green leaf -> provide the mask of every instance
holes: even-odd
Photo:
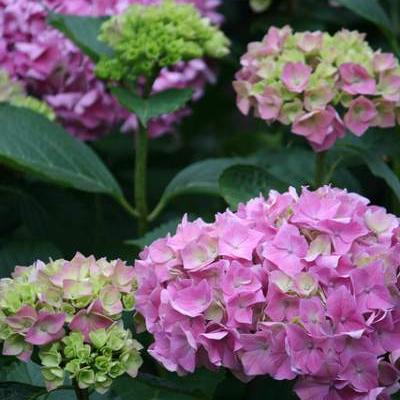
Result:
[[[121,87],[115,87],[110,89],[112,93],[125,108],[137,115],[143,126],[147,126],[148,121],[162,115],[171,113],[177,110],[186,104],[191,98],[193,94],[193,89],[171,89],[153,95],[146,99],[139,96],[132,91]]]
[[[62,185],[84,191],[108,194],[118,199],[122,199],[122,192],[117,182],[103,163],[90,147],[72,137],[60,126],[51,122],[44,117],[32,111],[7,105],[0,105],[0,119],[2,123],[0,139],[0,162],[24,172],[29,172],[42,178]]]
[[[45,394],[47,391],[44,386],[44,382],[41,374],[40,367],[36,364],[32,362],[24,363],[13,358],[9,357],[0,357],[0,398],[3,400],[31,400],[38,398],[41,394]]]
[[[279,191],[283,191],[287,190],[287,185],[263,169],[259,167],[248,165],[235,165],[228,168],[221,175],[219,180],[220,192],[229,205],[235,209],[239,203],[243,203],[261,194],[268,196],[270,190],[274,189]]]
[[[34,261],[39,260],[46,261],[52,258],[54,259],[63,257],[60,251],[52,243],[44,241],[26,240],[11,240],[2,244],[0,248],[0,277],[9,277],[15,266],[20,265],[31,265]]]
[[[94,61],[97,62],[102,55],[112,55],[112,50],[107,45],[98,39],[101,26],[109,17],[87,17],[71,15],[67,15],[51,12],[50,11],[48,18],[48,23],[61,32]]]
[[[174,234],[179,223],[180,223],[181,219],[176,218],[164,224],[163,224],[147,233],[143,237],[136,239],[127,241],[126,244],[134,245],[142,249],[149,245],[158,239],[164,237],[169,233]]]
[[[338,3],[346,7],[355,13],[367,20],[375,24],[386,31],[391,31],[392,29],[391,23],[387,14],[384,9],[381,5],[378,0],[337,0]]]

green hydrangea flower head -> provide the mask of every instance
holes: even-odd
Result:
[[[172,0],[164,0],[159,4],[147,6],[136,4],[129,7],[125,13],[114,17],[104,23],[101,30],[100,39],[109,45],[113,52],[113,56],[103,56],[95,68],[98,78],[121,81],[134,81],[140,76],[155,77],[162,68],[174,65],[181,61],[188,61],[196,58],[209,57],[220,58],[228,53],[229,40],[217,27],[213,26],[207,18],[203,18],[193,5],[176,3]]]
[[[44,102],[30,96],[27,96],[21,84],[17,82],[11,80],[8,74],[4,71],[0,70],[0,103],[6,102],[17,107],[21,107],[30,109],[34,111],[43,115],[50,120],[55,120],[55,114],[53,110]]]

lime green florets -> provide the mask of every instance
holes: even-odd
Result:
[[[161,4],[152,6],[132,5],[124,14],[112,18],[103,25],[100,39],[107,43],[114,51],[114,55],[110,57],[104,56],[96,67],[96,74],[103,79],[134,81],[138,76],[154,77],[161,68],[177,64],[179,62],[207,56],[219,58],[227,54],[229,42],[225,35],[217,28],[211,25],[208,19],[202,18],[197,9],[189,4],[177,4],[171,0],[165,0]]]
[[[5,71],[0,71],[0,103],[7,102],[17,107],[27,108],[32,110],[45,116],[50,120],[55,120],[55,114],[53,110],[45,103],[35,98],[26,95],[22,87],[19,83],[11,81],[8,75]]]
[[[105,393],[111,385],[114,379],[126,373],[133,377],[137,374],[138,370],[142,364],[140,353],[142,346],[132,338],[130,331],[124,329],[121,324],[117,324],[108,329],[100,329],[90,333],[92,345],[85,343],[83,335],[78,332],[72,332],[60,342],[46,346],[40,350],[39,355],[43,366],[42,372],[49,389],[59,387],[64,381],[64,371],[68,372],[71,378],[75,380],[82,390],[93,386],[98,393]]]

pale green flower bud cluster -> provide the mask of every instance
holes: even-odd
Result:
[[[92,388],[102,393],[108,389],[113,379],[125,373],[135,377],[142,362],[140,354],[141,345],[133,339],[130,331],[124,329],[122,318],[123,313],[134,309],[137,284],[134,269],[121,260],[108,261],[104,259],[97,260],[92,256],[86,257],[78,253],[71,261],[59,259],[46,264],[40,261],[29,267],[16,267],[11,278],[0,279],[0,342],[3,342],[3,355],[14,356],[25,362],[29,361],[34,350],[38,349],[42,365],[43,376],[48,390],[53,390],[62,385],[66,375],[76,381],[82,389]]]
[[[114,53],[112,57],[103,56],[96,67],[96,73],[100,78],[121,81],[135,81],[139,76],[154,77],[164,67],[172,66],[182,61],[186,61],[207,56],[219,58],[228,53],[229,40],[217,27],[213,26],[207,18],[203,18],[199,12],[193,5],[177,3],[171,0],[164,0],[160,4],[146,5],[135,4],[129,7],[126,12],[105,22],[100,35],[100,39],[109,45]]]
[[[142,363],[140,352],[142,348],[139,342],[133,339],[130,331],[124,329],[122,325],[118,323],[107,329],[98,329],[90,333],[91,344],[85,343],[83,335],[79,332],[72,332],[63,338],[60,342],[43,347],[39,353],[42,364],[42,373],[48,388],[53,389],[63,384],[66,372],[76,382],[81,389],[93,388],[100,393],[105,393],[110,387],[114,379],[126,373],[135,378]]]
[[[17,107],[27,108],[32,110],[43,115],[49,119],[53,121],[55,119],[55,115],[52,109],[46,103],[35,98],[30,96],[27,96],[21,84],[17,82],[11,80],[8,74],[4,71],[0,70],[0,103],[5,102],[9,103]]]

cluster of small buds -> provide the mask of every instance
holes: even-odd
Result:
[[[374,52],[365,40],[365,34],[343,30],[332,36],[327,33],[317,32],[293,33],[290,27],[286,26],[282,30],[272,26],[261,42],[250,43],[247,52],[241,59],[242,68],[236,75],[234,86],[237,93],[237,104],[241,112],[247,115],[252,107],[255,115],[269,123],[277,121],[290,126],[293,133],[305,137],[316,152],[329,149],[337,139],[345,135],[346,128],[356,136],[362,136],[369,127],[393,127],[400,122],[400,69],[398,61],[392,53]]]
[[[209,20],[201,16],[200,12],[191,4],[177,3],[173,0],[164,0],[161,4],[149,5],[133,4],[122,14],[114,17],[104,23],[99,38],[110,46],[113,50],[113,54],[109,56],[104,55],[96,66],[96,73],[101,79],[126,82],[135,82],[142,77],[151,78],[158,75],[161,69],[175,65],[182,61],[189,61],[207,56],[212,57],[221,57],[227,54],[229,41],[219,29],[211,24]]]
[[[141,345],[133,339],[130,331],[123,328],[122,317],[123,311],[132,311],[134,307],[134,292],[136,285],[133,268],[118,260],[109,262],[104,259],[97,260],[92,256],[87,258],[78,253],[71,261],[58,260],[45,264],[40,261],[29,267],[16,267],[12,277],[0,280],[0,339],[3,343],[3,355],[14,356],[25,362],[29,360],[35,347],[39,350],[43,376],[48,390],[53,390],[64,384],[65,372],[83,389],[92,388],[103,394],[109,387],[113,379],[125,373],[135,377],[142,362],[140,355]]]
[[[18,82],[11,80],[7,72],[0,69],[0,103],[8,103],[15,106],[20,107],[31,109],[31,110],[41,114],[48,118],[50,120],[55,120],[55,115],[52,109],[45,103],[31,96],[27,96],[22,85]]]
[[[159,239],[143,250],[135,264],[138,285],[136,310],[144,317],[147,329],[154,335],[154,342],[149,349],[150,354],[169,370],[181,374],[192,373],[198,365],[212,368],[225,367],[244,380],[260,375],[269,375],[277,379],[297,379],[295,389],[301,400],[352,399],[384,400],[399,389],[400,365],[400,295],[399,286],[400,246],[400,220],[381,207],[371,206],[365,197],[325,185],[315,192],[304,188],[299,196],[293,188],[282,194],[272,190],[267,200],[261,196],[239,206],[237,213],[229,211],[217,215],[214,223],[206,223],[200,219],[189,223],[185,217],[174,235]]]
[[[91,16],[116,15],[122,13],[132,4],[153,5],[159,0],[104,0],[95,2],[84,0],[17,0],[0,0],[0,64],[13,78],[22,82],[28,92],[49,104],[55,112],[58,119],[72,135],[85,140],[94,140],[110,132],[114,126],[125,122],[123,130],[130,131],[137,129],[137,120],[135,115],[128,114],[107,91],[105,85],[95,77],[94,64],[82,52],[57,30],[47,24],[48,9],[61,13]],[[196,99],[202,96],[205,85],[215,79],[214,74],[205,60],[197,59],[190,62],[183,62],[178,65],[163,69],[153,88],[155,93],[170,88],[190,87],[194,89]],[[175,124],[191,111],[187,109],[150,122],[149,133],[152,138],[173,132]],[[187,3],[195,5],[203,15],[216,24],[221,23],[222,17],[217,11],[219,0],[176,0],[181,3]]]

